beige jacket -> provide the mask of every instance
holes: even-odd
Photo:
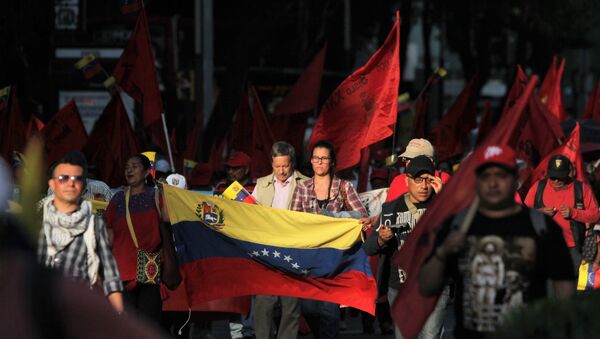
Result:
[[[257,179],[257,182],[253,194],[258,202],[262,205],[267,206],[271,206],[273,201],[274,195],[274,186],[273,182],[274,176],[275,175],[271,174]],[[291,188],[287,200],[287,208],[289,209],[291,205],[292,196],[298,182],[310,179],[295,169],[292,175]]]

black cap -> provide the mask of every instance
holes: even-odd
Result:
[[[562,155],[556,155],[551,157],[548,163],[548,169],[547,174],[548,178],[567,179],[569,175],[571,167],[571,163],[569,159]]]
[[[432,161],[429,157],[424,155],[420,155],[411,159],[409,163],[406,168],[406,173],[412,177],[416,177],[420,176],[423,172],[433,175],[435,171],[435,168]]]

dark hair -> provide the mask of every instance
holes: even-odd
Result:
[[[135,159],[134,158],[139,160],[144,170],[149,170],[152,168],[149,158],[142,154],[136,154],[132,156],[127,160]],[[148,174],[145,179],[145,182],[147,186],[149,186],[153,187],[154,185],[154,180],[151,174]]]
[[[295,151],[294,147],[290,144],[284,141],[278,141],[273,144],[271,151],[271,158],[282,156],[288,156],[293,167],[295,164]]]
[[[331,157],[329,174],[333,175],[336,163],[336,152],[334,147],[332,143],[326,140],[318,140],[313,146],[310,154],[312,158],[315,149],[318,148],[324,148],[329,150],[329,157]]]
[[[54,173],[57,166],[63,164],[67,164],[81,167],[83,170],[84,186],[87,178],[88,171],[88,167],[87,162],[85,155],[81,152],[77,151],[71,151],[66,153],[63,157],[53,163],[54,164],[50,167],[49,176],[50,178],[54,177]]]

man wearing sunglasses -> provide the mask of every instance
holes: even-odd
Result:
[[[590,186],[578,180],[573,179],[576,175],[574,167],[568,158],[562,155],[555,155],[548,161],[547,177],[534,183],[526,196],[525,203],[528,207],[533,208],[551,217],[561,228],[573,261],[574,269],[578,269],[582,259],[581,252],[583,241],[585,237],[585,223],[595,223],[600,217],[598,205]],[[597,269],[600,263],[594,261],[594,265]]]
[[[391,201],[383,203],[378,232],[372,232],[365,243],[364,248],[368,255],[383,254],[377,277],[380,292],[382,292],[381,285],[386,283],[382,279],[387,276],[388,289],[387,296],[391,306],[404,282],[407,274],[416,274],[412,272],[406,272],[400,268],[390,259],[403,245],[408,235],[413,229],[431,201],[434,194],[439,192],[443,185],[441,178],[435,176],[435,167],[429,156],[421,155],[413,158],[407,166],[406,171],[405,183],[407,187],[406,193]],[[446,301],[440,301],[440,305],[430,317],[422,332],[424,337],[439,337],[443,320],[443,313]],[[395,331],[396,338],[403,338],[396,326]]]
[[[90,201],[82,199],[82,193],[85,188],[87,167],[87,163],[83,154],[79,152],[69,152],[53,166],[48,184],[54,194],[42,199],[43,223],[38,243],[38,253],[40,262],[48,267],[55,269],[71,279],[93,286],[98,282],[102,282],[103,289],[114,309],[119,313],[124,312],[122,293],[123,287],[115,260],[112,254],[106,226],[102,217],[94,215]]]

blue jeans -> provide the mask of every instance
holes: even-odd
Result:
[[[442,292],[434,309],[430,315],[418,336],[419,339],[437,339],[441,338],[442,331],[445,314],[445,310],[449,302],[449,295],[450,291],[449,286],[446,286]],[[388,300],[391,307],[399,291],[388,287]],[[396,339],[403,339],[398,327],[395,324],[394,329]]]
[[[340,308],[338,304],[310,299],[301,299],[301,306],[302,312],[313,334],[316,339],[330,339],[337,338],[339,334]]]

